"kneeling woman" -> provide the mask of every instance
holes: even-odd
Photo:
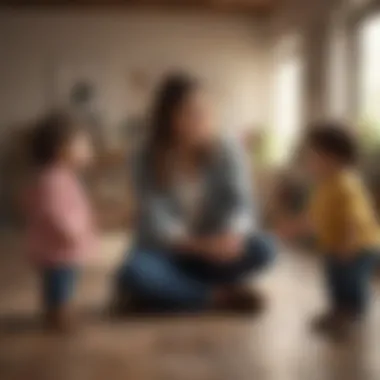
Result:
[[[134,305],[152,310],[193,311],[207,308],[245,310],[257,309],[262,303],[261,297],[243,287],[242,282],[248,275],[265,267],[273,260],[274,248],[271,238],[259,232],[256,228],[251,201],[250,175],[244,163],[242,148],[236,143],[223,139],[213,127],[207,103],[199,83],[187,75],[174,75],[167,78],[159,89],[153,113],[150,138],[136,163],[134,179],[138,206],[138,215],[135,240],[132,250],[118,272],[118,300],[122,302],[129,297]]]

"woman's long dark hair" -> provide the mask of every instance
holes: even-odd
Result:
[[[153,107],[151,123],[150,137],[148,145],[151,159],[150,161],[156,178],[162,183],[163,177],[166,177],[167,172],[166,161],[166,156],[168,149],[170,149],[175,141],[175,132],[173,124],[175,115],[178,110],[189,97],[200,88],[200,84],[195,78],[183,73],[176,73],[166,77],[159,87],[156,96]]]

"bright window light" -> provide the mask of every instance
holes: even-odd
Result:
[[[285,164],[291,157],[298,136],[300,131],[301,113],[301,95],[302,73],[302,67],[301,62],[298,56],[289,56],[284,61],[278,63],[277,71],[275,79],[274,130],[273,158],[277,164]]]
[[[365,23],[360,31],[360,58],[359,89],[359,115],[361,120],[371,124],[373,128],[377,128],[380,135],[380,15],[376,15],[365,22]]]

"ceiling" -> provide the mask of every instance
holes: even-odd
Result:
[[[253,13],[251,14],[270,12],[279,0],[0,0],[0,6],[13,7],[66,7],[66,6],[82,8],[99,7],[112,7],[147,8],[166,9],[201,10],[219,12]]]

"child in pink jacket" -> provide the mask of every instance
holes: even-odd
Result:
[[[42,280],[42,297],[46,321],[49,327],[64,329],[70,327],[73,320],[71,302],[81,265],[94,250],[94,229],[90,206],[86,195],[77,176],[77,172],[88,163],[91,151],[89,141],[85,133],[79,129],[77,124],[70,116],[63,114],[53,114],[40,121],[33,132],[31,140],[31,156],[36,172],[26,195],[26,212],[28,252]]]

